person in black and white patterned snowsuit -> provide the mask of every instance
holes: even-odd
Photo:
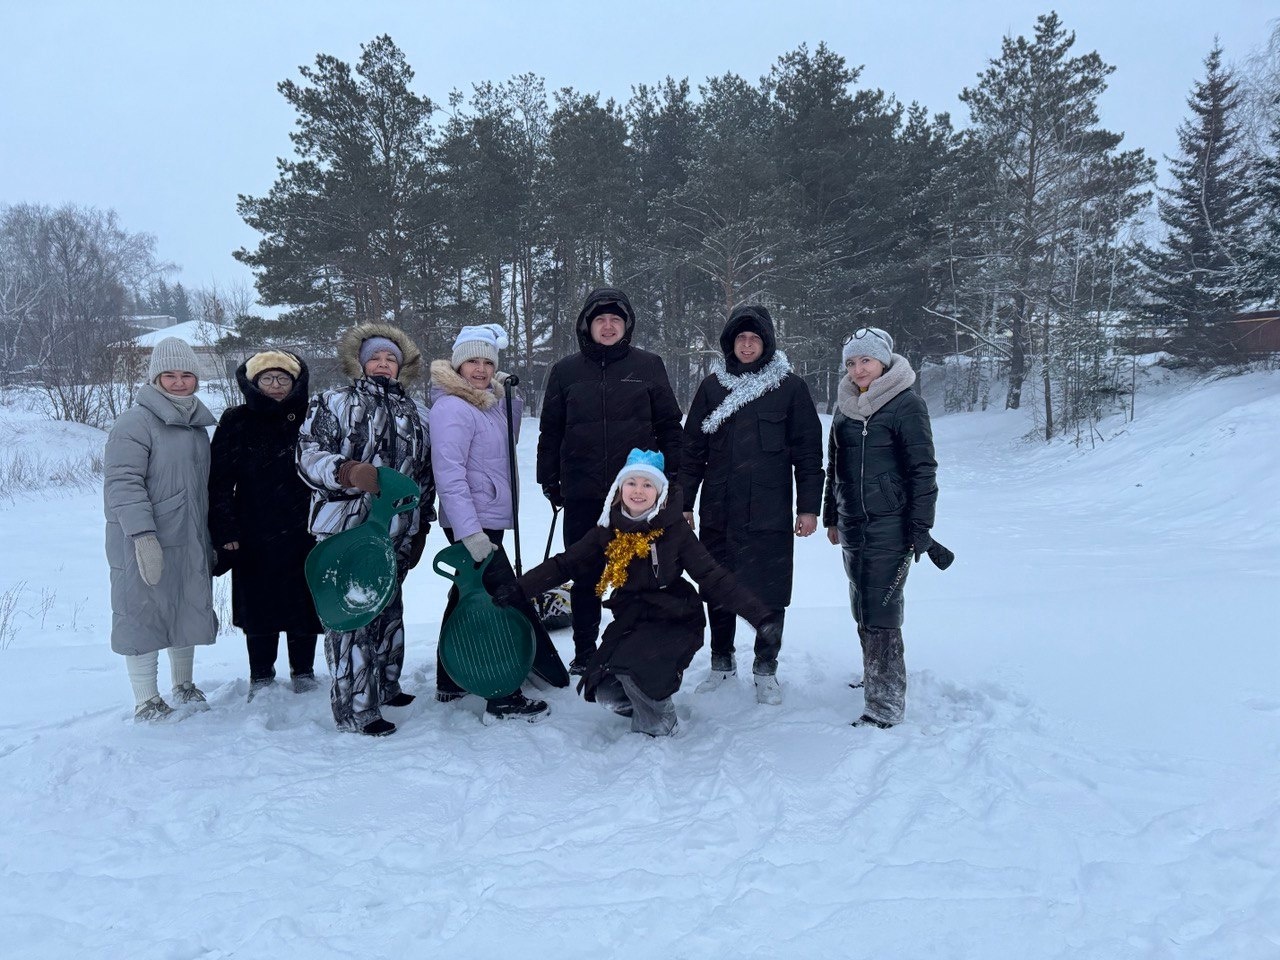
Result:
[[[420,373],[421,353],[406,333],[392,326],[368,322],[346,331],[338,349],[344,371],[354,382],[312,398],[300,435],[297,454],[299,475],[313,489],[309,529],[319,540],[356,526],[367,518],[370,494],[378,492],[377,466],[388,466],[417,481],[422,493],[419,508],[394,516],[389,530],[396,555],[400,583],[419,561],[434,514],[434,486],[427,429],[417,405],[402,386]],[[396,726],[381,717],[381,706],[406,706],[415,698],[399,687],[404,658],[403,604],[399,587],[389,604],[371,623],[356,631],[325,633],[325,652],[333,677],[331,700],[338,729],[374,735],[392,734]]]

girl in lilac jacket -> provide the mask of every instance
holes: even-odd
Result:
[[[451,359],[434,361],[431,366],[431,405],[429,417],[433,468],[440,510],[440,524],[450,543],[463,542],[475,564],[496,553],[485,573],[485,585],[490,588],[515,576],[501,546],[504,532],[514,526],[504,375],[497,372],[498,351],[508,345],[504,330],[496,324],[464,327],[455,341]],[[527,699],[520,690],[509,696],[487,702],[485,719],[517,718],[535,722],[548,714],[544,701]],[[450,702],[463,698],[465,691],[450,677],[437,656],[437,701]],[[523,406],[518,397],[512,396],[512,421],[517,437]],[[451,589],[442,623],[447,621],[458,601],[457,588]]]

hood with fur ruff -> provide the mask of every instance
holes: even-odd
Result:
[[[402,330],[392,325],[381,323],[363,323],[350,328],[343,333],[338,346],[338,352],[344,374],[354,380],[365,376],[359,360],[360,345],[369,337],[384,337],[396,343],[404,358],[396,379],[405,387],[421,374],[422,354],[410,336]]]

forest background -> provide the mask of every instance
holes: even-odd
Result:
[[[549,363],[576,349],[573,321],[586,290],[605,283],[626,288],[640,316],[636,342],[663,355],[682,404],[719,355],[718,334],[729,311],[740,302],[764,302],[774,314],[781,346],[827,410],[835,398],[838,346],[857,325],[882,325],[924,376],[944,376],[946,409],[1026,408],[1042,437],[1089,433],[1099,416],[1133,402],[1143,357],[1207,368],[1249,363],[1234,318],[1280,304],[1280,29],[1233,67],[1215,43],[1190,89],[1167,187],[1156,189],[1156,161],[1099,123],[1098,102],[1114,69],[1095,52],[1080,51],[1067,24],[1047,12],[1027,35],[1010,36],[959,99],[970,115],[962,122],[860,84],[860,69],[823,43],[791,49],[756,83],[735,74],[636,85],[626,103],[569,88],[550,91],[534,73],[479,83],[439,104],[414,89],[414,69],[390,35],[365,42],[353,63],[322,53],[277,88],[293,113],[292,154],[277,160],[277,179],[266,193],[238,197],[237,212],[261,239],[233,253],[254,271],[256,290],[174,284],[151,235],[126,229],[111,210],[14,202],[0,207],[0,384],[30,380],[46,390],[54,416],[103,426],[127,400],[139,366],[131,321],[140,314],[209,321],[229,364],[265,345],[290,346],[317,360],[317,386],[338,374],[327,364],[337,331],[352,322],[383,320],[403,326],[430,355],[444,355],[459,325],[497,320],[513,335],[503,364],[519,374],[535,404]]]

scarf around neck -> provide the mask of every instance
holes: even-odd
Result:
[[[712,374],[729,392],[722,402],[705,418],[701,426],[702,432],[709,435],[716,432],[728,418],[749,403],[779,386],[791,370],[786,354],[779,350],[769,362],[758,371],[736,375],[728,372],[721,359],[713,369]]]
[[[916,374],[905,357],[893,353],[893,363],[882,375],[872,382],[865,393],[860,393],[856,385],[847,375],[841,379],[838,388],[837,406],[847,417],[864,422],[891,400],[915,384]]]
[[[189,420],[194,412],[199,401],[195,394],[184,396],[179,396],[169,393],[157,384],[156,389],[165,399],[169,401],[182,417]]]

